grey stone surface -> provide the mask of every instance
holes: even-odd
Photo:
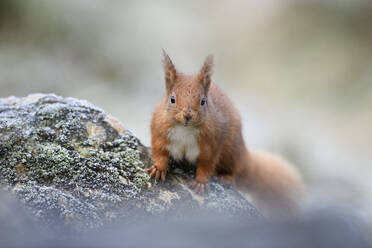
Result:
[[[185,218],[187,211],[213,211],[225,215],[253,217],[259,216],[257,210],[233,188],[227,189],[215,182],[211,182],[209,194],[202,197],[195,194],[181,181],[190,176],[190,172],[177,169],[170,172],[165,183],[156,183],[150,181],[145,169],[151,162],[150,151],[129,131],[116,119],[88,102],[71,98],[65,98],[50,94],[33,94],[23,98],[12,97],[0,99],[0,183],[2,187],[13,194],[30,210],[36,218],[44,223],[51,224],[57,222],[80,230],[96,228],[118,219],[137,216],[141,218],[148,216],[170,216],[174,218]]]

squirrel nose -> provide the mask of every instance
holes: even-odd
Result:
[[[191,120],[192,116],[189,114],[188,114],[184,116],[185,121],[187,122]]]

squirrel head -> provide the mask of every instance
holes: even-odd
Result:
[[[165,74],[166,96],[166,109],[168,116],[173,123],[188,126],[197,126],[202,124],[205,120],[208,106],[208,93],[211,83],[211,79],[213,63],[213,56],[209,55],[206,59],[199,73],[194,75],[186,75],[177,71],[173,63],[163,49],[163,61]]]

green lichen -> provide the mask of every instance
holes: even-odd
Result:
[[[36,200],[38,196],[34,194],[36,187],[47,187],[56,191],[52,192],[62,192],[77,200],[81,200],[94,206],[95,211],[105,212],[117,210],[129,200],[135,201],[140,199],[142,191],[147,188],[149,178],[144,169],[142,146],[136,137],[127,131],[124,135],[119,135],[105,120],[104,112],[86,102],[73,99],[66,99],[52,95],[44,95],[32,103],[20,104],[13,102],[9,104],[0,104],[0,183],[3,185],[16,187],[18,193],[29,194],[28,198]],[[61,210],[61,215],[70,220],[74,215],[74,210],[70,213]],[[119,216],[119,212],[109,216]],[[99,131],[99,136],[94,134]]]

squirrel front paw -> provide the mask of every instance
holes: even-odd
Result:
[[[234,184],[233,177],[232,175],[218,175],[214,177],[215,180],[223,186],[227,188],[231,187]]]
[[[188,186],[195,192],[201,195],[202,195],[208,192],[209,188],[208,182],[204,183],[199,182],[195,180],[187,182]]]
[[[161,170],[154,165],[153,165],[147,169],[148,174],[149,172],[150,179],[153,178],[155,178],[155,180],[158,180],[160,177],[162,181],[165,181],[166,173],[166,168],[165,170]]]

